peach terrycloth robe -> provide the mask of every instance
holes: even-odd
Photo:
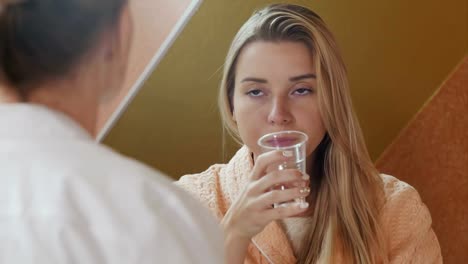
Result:
[[[436,236],[431,227],[432,220],[428,209],[422,202],[416,190],[409,185],[391,176],[382,175],[384,185],[386,200],[380,216],[380,220],[389,248],[389,256],[390,263],[442,263],[441,250]],[[209,208],[219,220],[223,218],[231,204],[241,192],[247,182],[249,174],[253,167],[250,151],[245,145],[235,155],[228,164],[215,164],[202,173],[183,176],[176,184],[188,191]],[[262,263],[287,264],[296,262],[291,245],[282,227],[276,222],[272,222],[261,232],[255,236],[249,246],[245,263],[257,264]],[[335,259],[339,260],[341,256],[337,255]]]

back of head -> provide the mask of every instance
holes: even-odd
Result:
[[[94,47],[101,33],[113,25],[118,19],[122,9],[128,0],[0,0],[0,81],[9,83],[21,94],[27,94],[30,87],[41,81],[57,78],[66,74]]]

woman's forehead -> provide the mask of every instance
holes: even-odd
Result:
[[[315,69],[311,52],[306,45],[300,42],[272,42],[259,41],[248,44],[239,55],[236,70],[236,79],[239,80],[248,77],[262,77],[264,78],[273,76],[280,77],[280,76],[289,78],[305,74],[315,74]]]

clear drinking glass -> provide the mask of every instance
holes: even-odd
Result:
[[[305,174],[306,172],[306,144],[308,137],[305,133],[298,131],[291,130],[287,131],[283,131],[266,134],[259,139],[257,143],[261,147],[263,152],[268,152],[274,150],[278,150],[282,151],[283,155],[287,157],[291,157],[290,161],[283,163],[278,166],[278,170],[293,169],[297,169]],[[275,208],[279,206],[288,206],[291,202],[302,203],[306,203],[305,198],[298,198],[293,201],[291,201],[273,205]],[[274,188],[276,189],[284,190],[288,187],[281,185]]]

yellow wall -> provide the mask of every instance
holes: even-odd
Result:
[[[116,111],[119,111],[118,108],[128,94],[131,94],[134,86],[139,84],[138,80],[146,69],[157,52],[161,47],[165,39],[166,39],[184,11],[189,5],[192,0],[156,0],[139,0],[130,2],[131,15],[133,19],[133,35],[125,79],[119,94],[111,100],[108,100],[101,106],[97,122],[97,131],[105,130],[112,119],[111,115]]]
[[[442,82],[468,50],[467,0],[413,0],[314,1],[288,1],[308,6],[321,15],[335,34],[341,47],[348,66],[354,102],[373,158],[379,155]],[[217,89],[221,74],[220,70],[230,42],[240,26],[250,15],[254,8],[262,6],[273,1],[245,0],[205,0],[199,9],[163,60],[104,142],[124,153],[141,160],[177,178],[182,174],[201,171],[211,164],[222,161],[221,128],[218,116],[216,102]],[[227,148],[228,158],[235,149],[232,144]]]

